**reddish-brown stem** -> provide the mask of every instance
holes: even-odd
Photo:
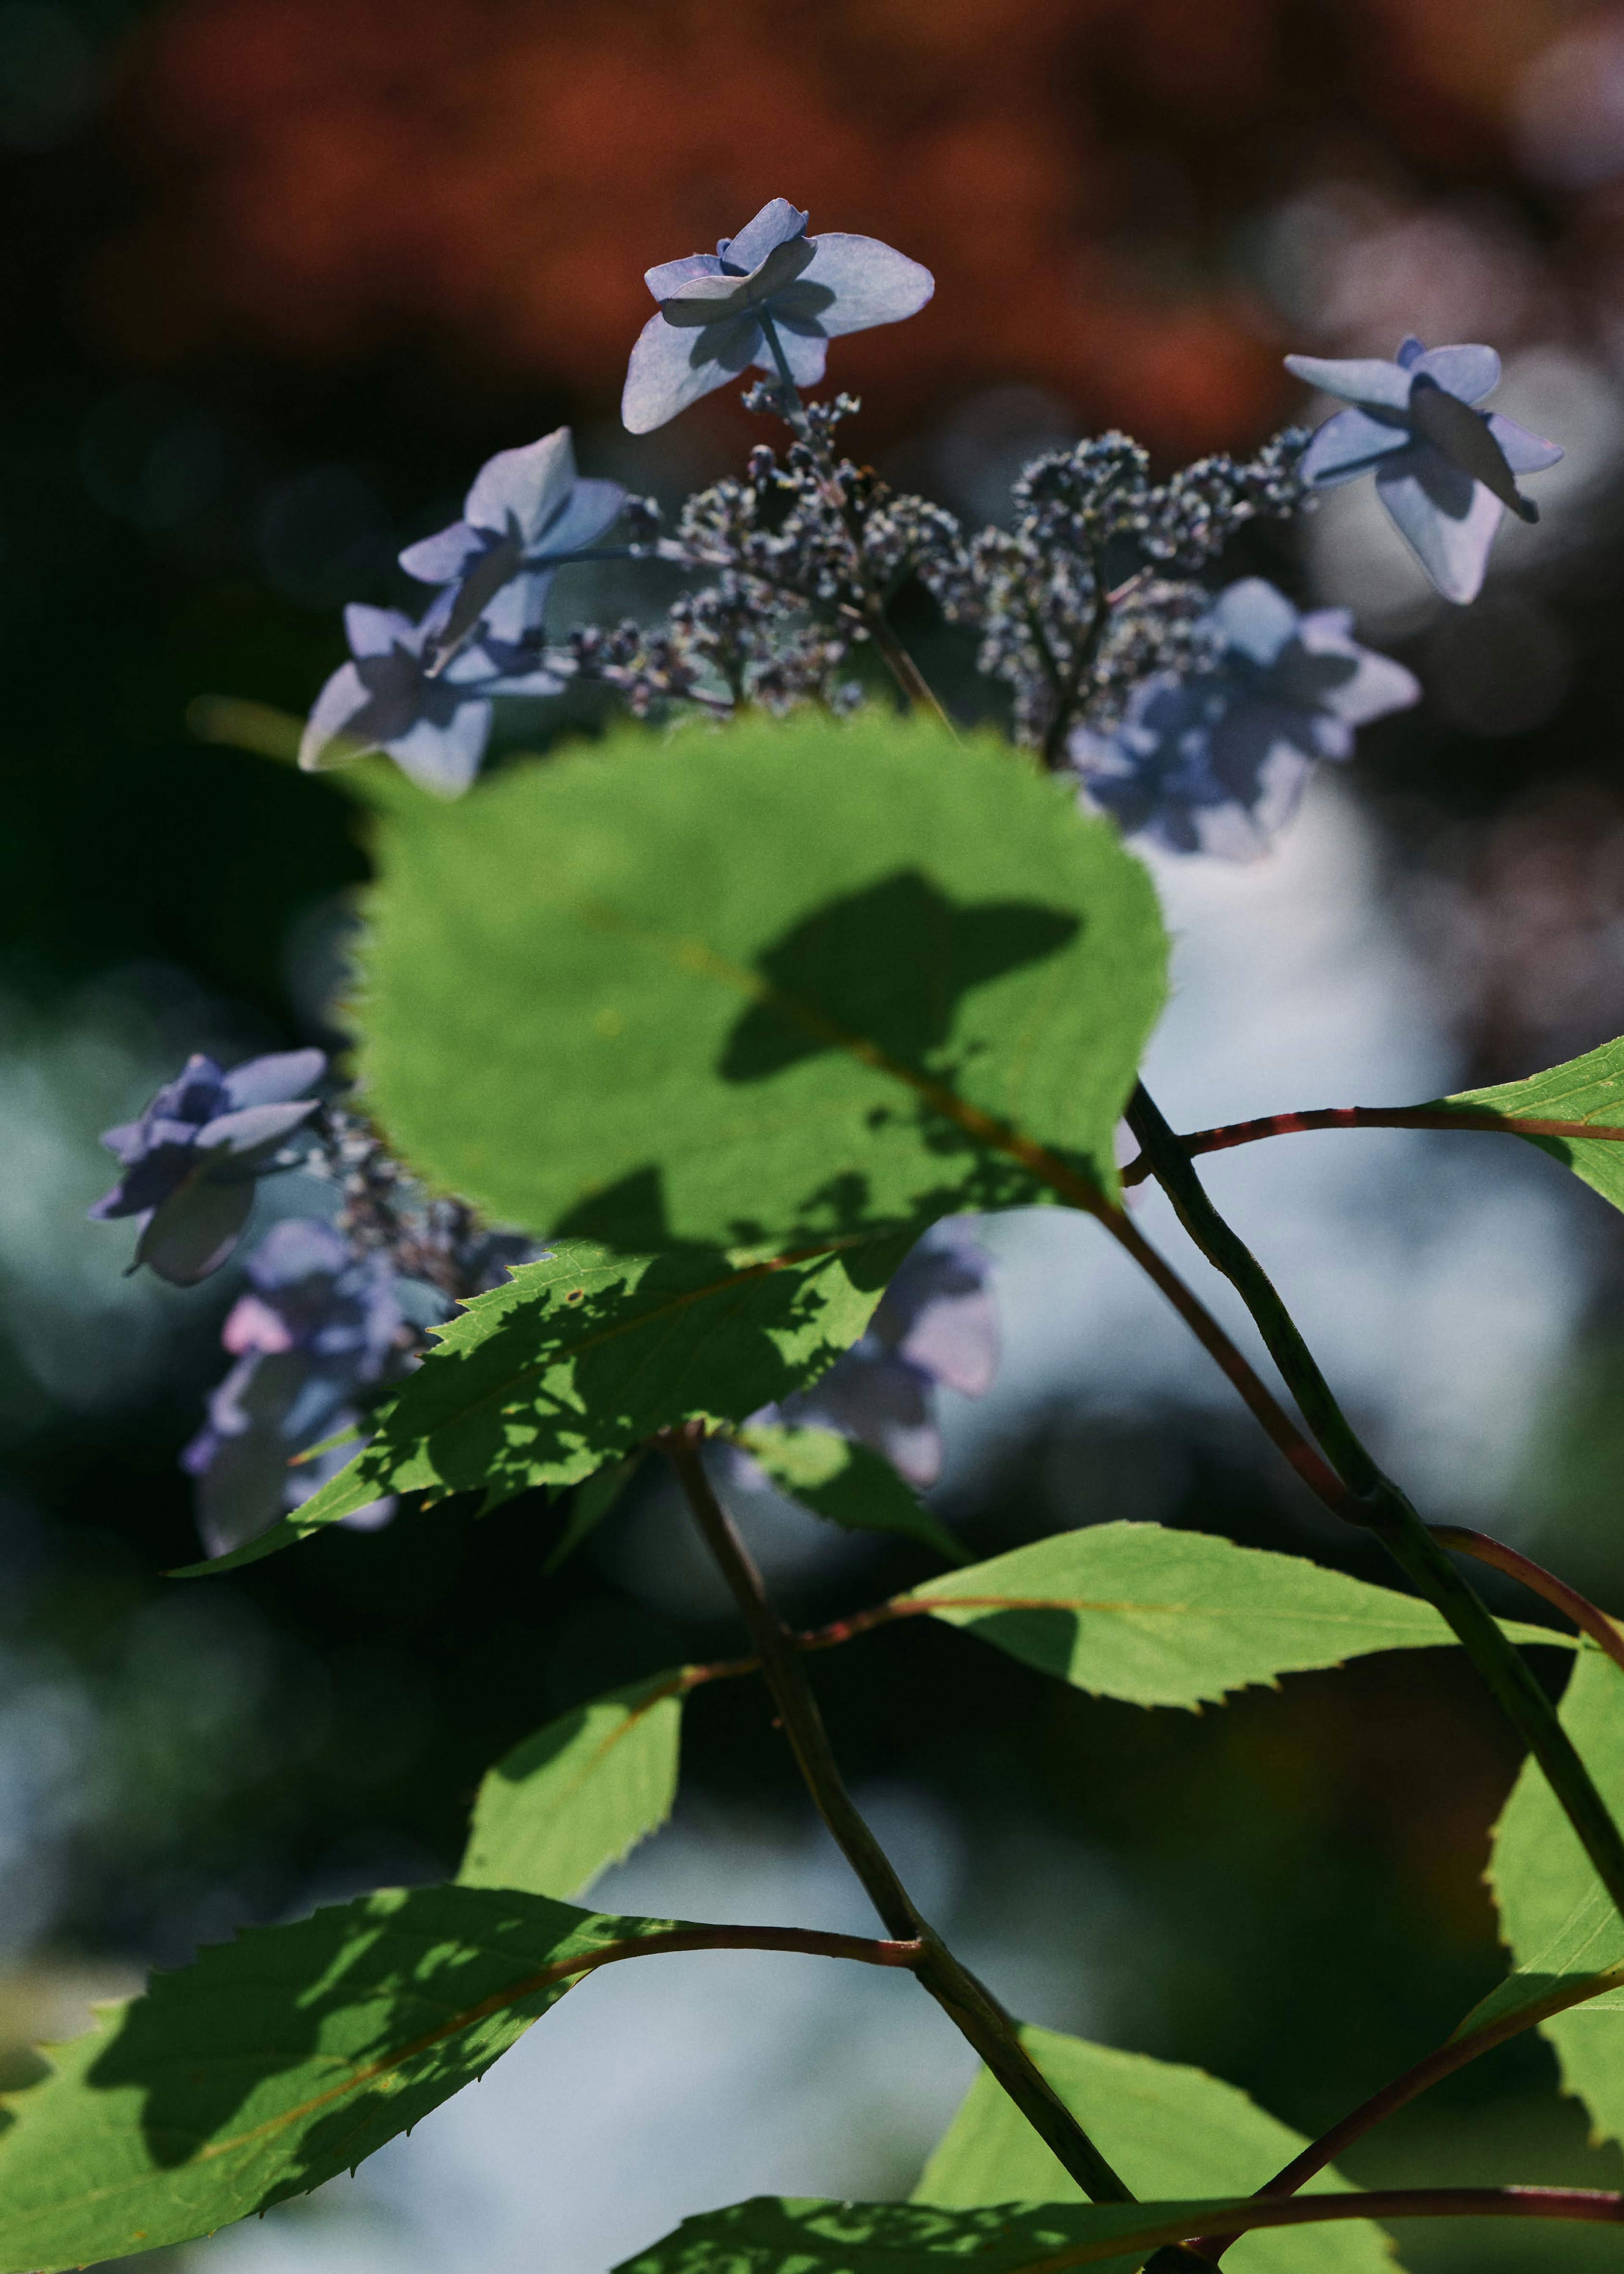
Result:
[[[1424,1107],[1379,1109],[1351,1107],[1284,1113],[1184,1134],[1176,1141],[1189,1156],[1234,1148],[1279,1135],[1322,1130],[1359,1128],[1463,1129],[1588,1141],[1624,1141],[1624,1126],[1599,1126],[1555,1119]],[[1152,1171],[1142,1153],[1119,1172],[1124,1187],[1142,1182]]]
[[[1589,2189],[1515,2186],[1496,2188],[1457,2187],[1371,2190],[1277,2200],[1258,2197],[1213,2220],[1212,2233],[1230,2238],[1252,2230],[1352,2219],[1389,2220],[1414,2218],[1496,2217],[1519,2218],[1565,2218],[1593,2223],[1624,2223],[1624,2194]],[[1012,2270],[1011,2274],[1063,2274],[1063,2270],[1145,2250],[1177,2237],[1177,2221],[1163,2219],[1089,2242],[1071,2246]]]
[[[883,1939],[804,1929],[704,1924],[610,1942],[541,1970],[528,1987],[538,1987],[620,1961],[646,1955],[718,1949],[760,1950],[826,1956],[884,1967],[914,1969],[924,1949],[919,1939]]]
[[[1438,2082],[1539,2022],[1618,1985],[1603,1977],[1594,1976],[1570,1982],[1475,2030],[1461,2032],[1380,2089],[1301,2151],[1257,2192],[1259,2198],[1289,2197],[1360,2138]],[[1213,2233],[1190,2242],[1189,2248],[1216,2263],[1234,2236]]]
[[[1559,1610],[1624,1670],[1624,1631],[1610,1616],[1557,1576],[1514,1548],[1482,1532],[1464,1527],[1430,1525],[1432,1537],[1447,1548],[1471,1557],[1513,1577]]]

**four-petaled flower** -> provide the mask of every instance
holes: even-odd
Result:
[[[287,1138],[317,1111],[317,1101],[301,1097],[327,1070],[325,1053],[311,1049],[260,1057],[224,1073],[211,1058],[194,1053],[176,1080],[160,1090],[138,1121],[107,1131],[102,1140],[121,1163],[121,1179],[88,1212],[102,1220],[136,1216],[140,1224],[133,1269],[144,1263],[175,1285],[193,1285],[218,1268],[235,1247],[251,1209],[256,1178],[279,1165],[277,1156]]]
[[[183,1465],[199,1480],[196,1510],[207,1553],[221,1555],[254,1538],[308,1497],[352,1457],[357,1445],[350,1441],[292,1466],[296,1456],[357,1422],[357,1391],[384,1378],[410,1340],[388,1261],[378,1253],[357,1255],[333,1226],[319,1218],[287,1218],[274,1226],[247,1261],[250,1286],[228,1315],[221,1339],[237,1362],[207,1399],[206,1424],[184,1451]],[[346,1520],[356,1528],[370,1528],[388,1519],[393,1499],[372,1502]]]
[[[1268,837],[1290,817],[1314,760],[1349,758],[1357,727],[1417,701],[1419,684],[1402,665],[1360,646],[1352,637],[1350,612],[1333,608],[1302,614],[1267,581],[1250,577],[1227,588],[1202,623],[1219,649],[1214,668],[1186,677],[1160,672],[1135,687],[1117,729],[1107,735],[1082,727],[1071,737],[1068,754],[1093,803],[1113,814],[1127,834],[1144,834],[1174,850],[1250,859],[1265,849]]]
[[[352,659],[328,679],[312,709],[301,743],[298,764],[306,770],[321,770],[381,749],[421,787],[443,796],[457,796],[469,787],[478,769],[490,734],[492,695],[545,695],[560,692],[565,681],[542,666],[535,651],[506,644],[462,647],[438,672],[432,667],[439,637],[434,610],[417,625],[399,611],[352,603],[343,613]]]
[[[660,426],[702,396],[734,379],[751,363],[776,373],[778,367],[764,325],[772,327],[791,378],[799,388],[823,379],[829,338],[907,318],[923,306],[935,289],[931,272],[878,240],[847,233],[806,236],[807,215],[779,197],[764,207],[736,237],[721,239],[715,254],[696,254],[651,267],[644,278],[659,307],[635,343],[623,393],[622,418],[628,431],[642,433]]]
[[[1457,603],[1470,602],[1481,589],[1490,548],[1507,506],[1526,522],[1538,519],[1538,508],[1517,489],[1515,476],[1545,470],[1561,459],[1563,451],[1503,415],[1473,408],[1500,383],[1500,358],[1487,345],[1462,344],[1430,350],[1413,335],[1405,338],[1392,362],[1378,358],[1333,360],[1294,355],[1284,359],[1294,376],[1354,406],[1335,413],[1316,431],[1300,463],[1299,473],[1312,488],[1330,488],[1374,471],[1379,497],[1441,596]]]
[[[462,519],[402,551],[399,564],[416,580],[443,588],[425,619],[432,664],[452,654],[478,626],[508,644],[521,644],[538,629],[556,563],[595,543],[620,516],[628,493],[616,481],[577,476],[571,431],[563,426],[530,445],[499,453],[481,469],[466,497]]]

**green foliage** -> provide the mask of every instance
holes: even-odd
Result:
[[[481,2074],[571,1986],[555,1969],[611,1942],[664,1931],[670,1923],[599,1916],[530,1894],[456,1886],[378,1893],[293,1924],[247,1932],[174,1974],[156,1974],[147,1995],[104,2013],[98,2029],[55,2051],[55,2074],[10,2101],[11,2120],[0,2140],[0,2267],[13,2274],[75,2266],[196,2238],[348,2170]]]
[[[951,1563],[965,1564],[967,1553],[882,1457],[831,1430],[800,1426],[755,1424],[730,1433],[780,1490],[843,1528],[894,1533],[920,1541]]]
[[[1198,1706],[1283,1673],[1333,1666],[1372,1651],[1450,1645],[1455,1638],[1432,1606],[1288,1555],[1239,1547],[1225,1539],[1145,1524],[1113,1523],[1056,1535],[936,1580],[899,1598],[1080,1689],[1146,1706]],[[1568,1638],[1551,1630],[1506,1623],[1514,1638],[1572,1647]]]
[[[598,1471],[577,1486],[572,1493],[563,1528],[543,1562],[543,1574],[549,1577],[560,1568],[619,1502],[642,1466],[645,1456],[640,1451]]]
[[[1026,2050],[1090,2137],[1135,2193],[1152,2199],[1184,2187],[1215,2195],[1252,2193],[1307,2145],[1304,2138],[1262,2111],[1241,2090],[1192,2067],[1166,2063],[1044,2029],[1026,2026],[1019,2032]],[[913,2201],[954,2210],[1011,2202],[1082,2202],[1084,2194],[987,2071],[981,2071],[915,2188]],[[1258,2233],[1238,2240],[1227,2255],[1237,2274],[1391,2274],[1389,2253],[1379,2229],[1360,2225]],[[1348,2191],[1350,2183],[1327,2170],[1308,2181],[1303,2192]]]
[[[808,712],[661,744],[641,734],[497,778],[448,810],[425,799],[382,823],[361,1007],[363,1073],[374,1108],[417,1169],[477,1201],[493,1218],[545,1232],[575,1231],[630,1252],[688,1243],[791,1248],[878,1226],[922,1225],[946,1212],[1049,1196],[1019,1154],[1043,1146],[1086,1187],[1115,1192],[1111,1136],[1164,992],[1162,931],[1150,881],[1109,824],[1079,815],[1073,788],[984,737],[965,745],[875,710],[843,725]]]
[[[1125,2256],[1111,2248],[1124,2235],[1151,2242],[1193,2235],[1242,2199],[1229,2198],[1101,2205],[1062,2203],[947,2210],[921,2204],[899,2205],[762,2197],[685,2220],[671,2235],[617,2269],[615,2274],[924,2274],[972,2261],[977,2274],[1018,2274],[1018,2270],[1038,2270],[1062,2251],[1071,2264],[1097,2264],[1112,2273],[1138,2264],[1145,2248]],[[1312,2230],[1323,2246],[1324,2225]]]
[[[681,1705],[688,1683],[686,1670],[679,1668],[614,1690],[559,1717],[508,1753],[483,1779],[458,1879],[462,1885],[519,1889],[550,1897],[573,1897],[669,1817],[677,1788]]]
[[[1517,1971],[1462,2025],[1464,2029],[1539,2001],[1555,1991],[1624,1969],[1624,1927],[1543,1775],[1530,1760],[1524,1766],[1494,1834],[1490,1880]],[[1603,1993],[1539,2023],[1558,2053],[1564,2088],[1583,2098],[1598,2136],[1624,2139],[1624,1987],[1597,1986]],[[1624,1814],[1624,1673],[1601,1652],[1587,1647],[1580,1652],[1560,1711],[1562,1722],[1614,1818]]]
[[[1616,1127],[1624,1126],[1624,1038],[1619,1038],[1572,1060],[1520,1081],[1454,1095],[1438,1103],[1529,1118],[1590,1123]],[[1534,1136],[1525,1139],[1560,1161],[1615,1207],[1624,1208],[1624,1142]]]
[[[562,1242],[553,1254],[515,1270],[507,1284],[471,1301],[440,1330],[437,1345],[376,1419],[373,1440],[342,1472],[275,1526],[236,1552],[193,1570],[214,1572],[253,1561],[349,1514],[387,1492],[483,1490],[487,1510],[535,1484],[568,1485],[587,1478],[656,1430],[691,1415],[738,1419],[818,1376],[863,1330],[907,1243],[895,1235],[790,1261],[693,1251],[618,1258],[589,1242]]]

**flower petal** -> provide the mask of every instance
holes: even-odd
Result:
[[[1469,404],[1480,401],[1499,385],[1501,373],[1500,358],[1492,348],[1477,343],[1444,347],[1425,351],[1413,362],[1412,373],[1430,378],[1438,387]]]
[[[591,545],[609,529],[620,514],[628,494],[622,484],[597,477],[577,478],[569,493],[526,552],[530,560],[545,559]]]
[[[1402,370],[1411,370],[1426,351],[1424,342],[1413,334],[1409,334],[1401,343],[1395,353],[1395,360]]]
[[[438,586],[458,579],[484,548],[485,539],[466,520],[461,520],[404,549],[397,557],[402,569],[418,581]]]
[[[823,335],[808,335],[780,328],[778,335],[779,343],[793,380],[799,389],[816,385],[824,376],[829,341]],[[758,367],[775,375],[778,366],[765,343],[754,359]]]
[[[1335,609],[1313,612],[1303,618],[1298,632],[1304,651],[1309,656],[1346,657],[1355,665],[1352,672],[1320,687],[1317,698],[1320,708],[1355,727],[1419,702],[1423,689],[1413,674],[1389,656],[1363,647],[1350,636],[1348,611]]]
[[[179,1287],[196,1284],[222,1265],[236,1246],[252,1205],[255,1186],[250,1178],[229,1184],[199,1176],[190,1178],[155,1209],[141,1231],[134,1260]]]
[[[719,275],[722,272],[721,262],[716,254],[694,254],[653,267],[644,273],[645,283],[657,300],[664,299],[680,292],[697,277]]]
[[[327,680],[311,711],[300,742],[297,762],[302,770],[314,771],[346,763],[359,756],[366,746],[364,736],[349,737],[349,732],[372,699],[354,663],[346,663]]]
[[[319,1049],[310,1048],[297,1050],[267,1054],[244,1062],[226,1073],[223,1087],[232,1110],[297,1098],[320,1079],[327,1068],[327,1054]]]
[[[1444,598],[1462,605],[1472,600],[1482,587],[1490,548],[1504,511],[1499,499],[1433,448],[1418,443],[1397,461],[1390,461],[1377,471],[1377,492],[1393,521],[1412,547],[1432,583]]]
[[[418,629],[402,612],[357,603],[345,606],[343,615],[346,635],[352,654],[357,659],[386,655],[398,646],[417,653],[421,643]]]
[[[777,247],[805,234],[808,215],[781,197],[771,200],[732,240],[722,240],[718,258],[747,274],[756,270]]]
[[[528,445],[497,454],[479,470],[464,504],[466,519],[476,527],[500,536],[514,525],[525,543],[532,542],[566,502],[577,477],[571,430],[565,425]]]
[[[935,280],[930,271],[879,240],[859,235],[834,233],[813,238],[814,257],[798,283],[824,288],[834,294],[833,303],[817,317],[823,331],[831,337],[905,319],[922,309],[934,292]]]
[[[275,1147],[318,1110],[317,1100],[258,1103],[223,1114],[205,1125],[198,1133],[197,1148],[221,1169],[229,1171],[249,1165],[256,1155]]]
[[[1411,440],[1408,427],[1395,413],[1382,418],[1356,406],[1335,413],[1315,431],[1298,464],[1298,473],[1312,487],[1327,488],[1346,483],[1372,470],[1386,455],[1406,447]]]
[[[1219,595],[1206,621],[1228,646],[1262,666],[1269,666],[1297,633],[1298,612],[1277,589],[1263,578],[1252,577],[1237,581]]]
[[[639,433],[652,432],[710,392],[729,381],[738,368],[696,352],[707,335],[674,328],[658,313],[647,321],[632,351],[621,403],[622,422],[629,433]],[[748,329],[758,339],[760,328],[752,322]]]
[[[1533,433],[1500,412],[1488,413],[1487,425],[1513,472],[1519,474],[1543,471],[1559,462],[1565,456],[1562,447]]]
[[[438,795],[455,798],[467,789],[477,772],[491,730],[492,704],[480,699],[460,705],[448,725],[441,727],[425,720],[412,728],[410,733],[386,746],[391,757],[417,785]]]
[[[1284,358],[1285,367],[1306,384],[1332,395],[1368,407],[1403,411],[1408,406],[1410,376],[1395,363],[1375,358],[1327,359],[1290,354]]]

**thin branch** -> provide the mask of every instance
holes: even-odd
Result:
[[[1525,2219],[1567,2219],[1590,2223],[1624,2224],[1624,2194],[1580,2188],[1515,2186],[1497,2188],[1458,2187],[1387,2189],[1320,2195],[1281,2200],[1257,2197],[1214,2220],[1212,2233],[1232,2238],[1249,2231],[1355,2219],[1384,2221],[1416,2218],[1495,2217]],[[1011,2270],[1010,2274],[1063,2274],[1063,2270],[1136,2253],[1178,2237],[1177,2222],[1163,2219],[1113,2236],[1069,2247]]]
[[[524,1992],[621,1961],[648,1955],[712,1950],[758,1950],[824,1956],[883,1967],[910,1969],[916,1968],[924,1947],[917,1938],[881,1939],[807,1929],[724,1925],[703,1925],[617,1939],[542,1969],[524,1985]]]
[[[1280,1135],[1323,1130],[1386,1128],[1470,1130],[1584,1141],[1624,1141],[1624,1126],[1594,1125],[1562,1120],[1419,1106],[1391,1109],[1350,1107],[1283,1113],[1179,1135],[1175,1141],[1190,1156],[1230,1148]],[[1120,1171],[1123,1185],[1135,1186],[1154,1172],[1143,1152]]]
[[[1132,2202],[1131,2192],[1026,2054],[1013,2022],[980,1983],[957,1961],[920,1913],[845,1787],[804,1666],[791,1638],[768,1599],[758,1572],[710,1484],[702,1458],[703,1431],[696,1423],[661,1432],[655,1441],[674,1467],[699,1529],[717,1561],[748,1630],[787,1740],[814,1803],[894,1939],[921,1942],[912,1968],[1073,2179],[1094,2201]]]
[[[1447,1549],[1470,1556],[1513,1577],[1547,1601],[1593,1640],[1620,1668],[1624,1670],[1624,1631],[1617,1622],[1560,1577],[1514,1548],[1478,1531],[1451,1525],[1428,1527],[1432,1538]]]
[[[1208,1198],[1187,1154],[1140,1083],[1126,1115],[1142,1150],[1192,1240],[1238,1291],[1302,1412],[1341,1480],[1337,1498],[1326,1502],[1336,1513],[1372,1531],[1454,1630],[1491,1691],[1530,1747],[1620,1914],[1624,1917],[1624,1840],[1540,1683],[1399,1488],[1384,1475],[1350,1425],[1267,1275]]]
[[[1258,2191],[1259,2198],[1289,2197],[1365,2135],[1439,2082],[1534,2025],[1620,1986],[1618,1971],[1576,1978],[1475,2030],[1460,2032],[1372,2095],[1305,2148]],[[1189,2249],[1216,2263],[1234,2236],[1214,2233],[1190,2241]]]

